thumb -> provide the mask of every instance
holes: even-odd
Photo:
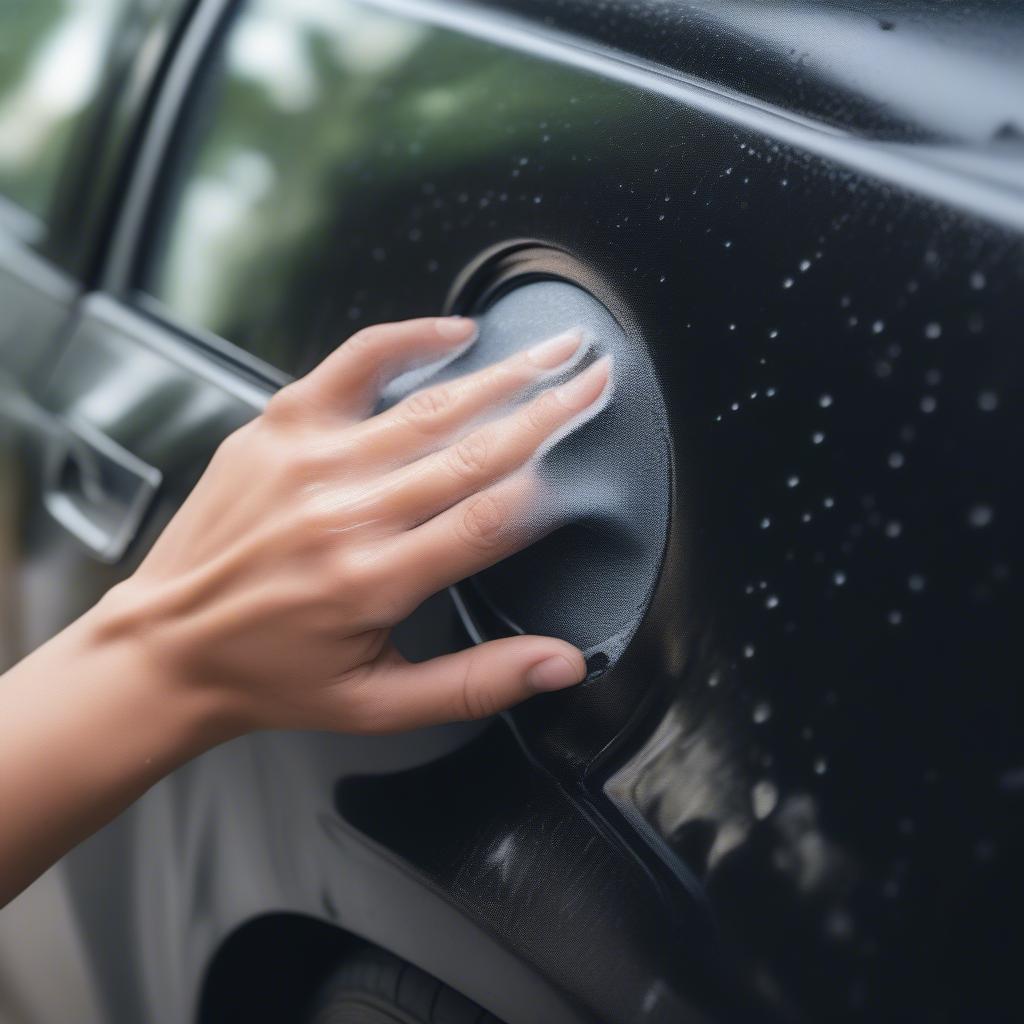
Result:
[[[581,682],[587,671],[581,651],[561,640],[537,636],[520,636],[492,641],[463,651],[418,663],[407,662],[393,647],[381,658],[366,693],[368,731],[389,732],[460,720],[485,718],[508,708],[536,694],[561,689]]]

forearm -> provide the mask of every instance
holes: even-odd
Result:
[[[109,628],[103,603],[0,678],[0,903],[1,907],[65,852],[118,814],[167,772],[231,734],[210,694],[177,684],[146,660],[142,646]]]
[[[454,382],[436,385],[374,416],[382,381],[426,359],[449,356],[472,338],[474,324],[458,319],[430,318],[363,330],[310,374],[275,394],[263,414],[234,433],[218,450],[201,480],[135,572],[93,610],[0,679],[0,906],[63,854],[116,815],[159,779],[199,752],[252,728],[323,729],[366,733],[396,731],[495,713],[537,693],[574,685],[586,674],[582,652],[555,638],[514,636],[413,665],[390,643],[390,629],[428,596],[497,562],[535,539],[530,510],[538,486],[533,460],[543,446],[596,409],[610,382],[610,363],[600,358],[582,370],[574,361],[583,339],[571,331]],[[525,402],[523,392],[547,384]],[[499,408],[505,416],[479,424]]]

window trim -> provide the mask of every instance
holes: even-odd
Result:
[[[165,183],[164,168],[187,111],[195,82],[212,55],[222,32],[229,26],[245,0],[201,0],[179,42],[152,107],[146,130],[112,235],[110,247],[99,280],[100,288],[184,339],[231,362],[248,375],[278,387],[292,378],[234,343],[197,324],[184,324],[163,302],[135,286],[136,276],[146,260],[154,217],[158,215]]]
[[[106,44],[104,64],[94,90],[73,124],[69,141],[61,157],[45,217],[37,214],[5,195],[0,195],[0,233],[17,241],[70,276],[87,284],[118,199],[119,186],[149,100],[155,91],[174,38],[200,0],[171,0],[156,7],[137,0],[131,0],[117,17],[114,36]],[[118,37],[127,33],[134,37],[131,46],[118,53]]]
[[[0,193],[0,234],[11,236],[17,241],[35,250],[45,240],[47,233],[47,226],[40,218]]]

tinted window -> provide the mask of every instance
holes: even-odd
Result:
[[[205,70],[174,146],[154,250],[140,284],[180,321],[208,329],[291,373],[303,368],[361,322],[372,305],[377,317],[435,312],[443,300],[450,262],[467,259],[495,239],[498,204],[521,203],[527,210],[516,226],[523,229],[545,209],[534,203],[541,162],[524,156],[553,130],[544,122],[552,97],[580,87],[563,69],[473,38],[341,0],[252,0],[234,22]],[[610,107],[595,82],[591,110]],[[543,171],[544,181],[556,184],[554,167]]]
[[[5,0],[0,6],[0,196],[45,223],[72,136],[97,93],[109,45],[114,41],[117,22],[131,5],[128,0]]]

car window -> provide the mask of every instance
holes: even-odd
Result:
[[[75,131],[98,93],[109,47],[114,43],[120,18],[135,4],[129,0],[5,0],[0,5],[0,196],[9,213],[19,213],[18,222],[28,235],[38,237],[44,233],[64,161]]]
[[[373,296],[385,290],[395,301],[378,316],[429,312],[443,302],[446,261],[464,247],[463,261],[489,242],[487,225],[500,202],[524,205],[523,227],[542,210],[527,178],[541,170],[523,156],[551,130],[543,122],[552,97],[572,88],[563,70],[484,41],[344,0],[251,0],[231,24],[198,78],[165,167],[149,247],[135,283],[179,323],[213,332],[290,374],[306,368],[364,318]]]

